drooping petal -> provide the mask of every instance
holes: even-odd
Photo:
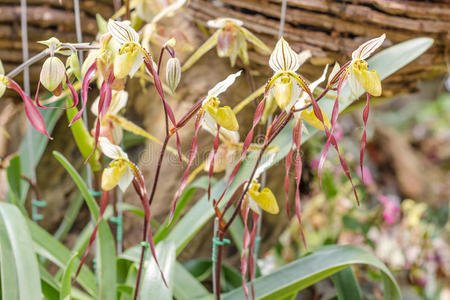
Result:
[[[70,123],[69,127],[75,122],[80,119],[83,113],[83,112],[86,108],[87,101],[88,95],[88,90],[90,82],[93,78],[94,77],[97,70],[97,61],[95,60],[92,64],[87,70],[85,76],[83,77],[82,88],[81,95],[82,93],[82,102],[83,102],[81,110],[77,113]]]
[[[208,200],[210,200],[211,194],[211,181],[214,170],[215,157],[220,143],[220,125],[217,125],[217,133],[213,143],[213,148],[208,157],[209,166],[208,175],[209,180],[208,183]]]
[[[7,87],[15,90],[20,96],[24,102],[26,115],[32,126],[38,131],[44,134],[50,139],[52,139],[47,131],[45,122],[40,112],[31,99],[21,88],[16,82],[11,79],[8,79],[8,83]]]
[[[300,188],[300,182],[302,174],[302,163],[300,151],[302,135],[302,127],[301,120],[298,120],[294,128],[293,134],[293,138],[296,149],[296,155],[294,163],[295,171],[296,192],[295,193],[295,203],[296,215],[299,223],[301,235],[304,244],[306,248],[307,246],[306,239],[304,234],[302,221],[301,216]]]
[[[193,163],[196,156],[198,150],[198,146],[197,135],[203,121],[203,114],[198,114],[196,120],[195,125],[194,136],[193,136],[189,155],[188,162],[185,172],[183,175],[180,185],[175,195],[174,201],[173,202],[169,220],[169,224],[170,224],[173,218],[177,202],[187,183],[187,181],[189,174],[190,169]]]
[[[264,105],[265,101],[263,99],[258,105],[255,112],[252,127],[245,139],[243,145],[240,157],[238,161],[234,167],[228,179],[227,185],[226,187],[217,201],[218,204],[223,198],[223,197],[236,176],[242,162],[245,158],[248,150],[253,139],[254,132],[256,127],[260,121],[264,109]]]
[[[366,128],[369,115],[370,107],[370,101],[371,97],[369,93],[367,93],[366,104],[364,109],[362,118],[363,120],[363,133],[360,144],[360,166],[362,181],[365,182],[364,177],[363,163],[365,150],[366,144]]]
[[[370,56],[375,50],[381,46],[385,39],[386,35],[383,33],[380,37],[372,39],[364,43],[355,50],[352,54],[352,60],[354,61],[360,59],[360,60],[364,60]]]
[[[269,65],[274,72],[290,71],[295,72],[300,67],[300,63],[298,59],[298,55],[295,52],[283,38],[280,38],[276,45],[274,50],[270,56]]]
[[[224,80],[216,84],[213,88],[208,91],[208,97],[206,98],[213,97],[217,97],[222,93],[226,91],[234,82],[236,78],[240,76],[242,72],[242,70],[239,71],[233,74],[231,74]]]

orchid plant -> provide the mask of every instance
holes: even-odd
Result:
[[[169,38],[162,44],[158,60],[154,60],[149,47],[158,22],[163,18],[172,16],[184,5],[185,1],[169,1],[160,7],[151,7],[153,1],[141,0],[128,3],[116,15],[150,16],[142,12],[151,11],[151,17],[140,31],[135,19],[120,21],[113,18],[104,23],[107,29],[91,45],[66,43],[53,38],[40,42],[47,46],[34,101],[14,80],[7,76],[0,61],[0,97],[8,89],[14,89],[24,101],[27,118],[37,131],[51,138],[39,108],[56,109],[42,104],[39,94],[40,84],[54,96],[65,95],[69,97],[67,109],[69,126],[86,162],[94,160],[97,167],[92,169],[100,179],[96,188],[101,191],[100,206],[95,214],[95,223],[85,251],[79,262],[74,280],[84,282],[86,274],[85,262],[98,232],[104,232],[103,219],[108,213],[109,199],[117,187],[123,192],[132,185],[141,202],[144,219],[142,241],[136,253],[140,252],[134,266],[132,294],[136,300],[148,286],[145,280],[146,252],[149,248],[159,273],[158,278],[166,288],[170,286],[170,278],[160,262],[155,244],[151,215],[151,206],[154,200],[166,150],[175,153],[186,165],[180,184],[174,195],[167,221],[168,230],[178,221],[181,198],[196,175],[203,170],[208,174],[207,198],[217,222],[213,242],[215,272],[213,276],[215,300],[221,298],[220,284],[224,246],[233,223],[240,216],[243,223],[241,262],[242,291],[246,298],[257,298],[254,285],[258,221],[263,213],[280,214],[279,203],[276,196],[260,177],[279,155],[285,156],[285,172],[286,215],[290,217],[289,188],[290,170],[293,164],[296,187],[294,200],[296,216],[301,229],[302,242],[307,246],[307,238],[302,228],[300,193],[300,182],[302,175],[302,159],[300,151],[303,135],[312,135],[312,130],[325,131],[326,141],[320,159],[318,170],[319,179],[330,145],[336,150],[342,167],[352,186],[358,205],[359,201],[348,166],[340,152],[335,135],[341,92],[347,84],[356,98],[364,90],[367,94],[367,102],[363,112],[364,133],[361,141],[360,162],[362,167],[366,137],[365,127],[368,120],[370,97],[382,95],[381,79],[376,70],[369,70],[368,58],[384,43],[384,34],[363,44],[353,52],[352,59],[341,67],[337,63],[329,74],[327,65],[319,78],[312,83],[300,74],[301,66],[312,54],[308,51],[296,53],[282,36],[272,50],[245,27],[242,21],[230,18],[221,18],[207,22],[207,27],[217,30],[182,65],[175,53],[177,38]],[[228,99],[223,95],[241,75],[242,69],[227,76],[223,81],[209,84],[212,88],[178,120],[166,98],[167,90],[175,94],[183,72],[194,66],[200,57],[216,45],[218,57],[228,57],[233,68],[238,57],[246,69],[249,65],[248,42],[260,53],[268,56],[268,65],[273,72],[259,95],[251,128],[246,130],[240,126],[237,111],[226,105]],[[149,77],[163,105],[165,139],[160,141],[138,126],[125,118],[123,114],[128,102],[127,81],[134,77],[145,78],[142,74]],[[146,181],[137,164],[132,162],[122,146],[123,130],[142,136],[161,145],[151,187],[147,193]],[[201,128],[212,134],[214,138],[207,160],[195,170],[191,170],[198,151],[198,135]],[[91,112],[96,117],[92,132],[84,125],[80,125],[88,103],[94,99],[88,89],[95,80],[100,95],[91,103]],[[194,131],[188,157],[183,156],[179,133],[190,121],[194,121]],[[288,129],[292,130],[284,154],[273,142]],[[274,121],[268,125],[262,142],[254,142],[255,133],[270,116]],[[214,173],[226,172],[220,193],[212,185]],[[334,97],[333,109],[330,115],[318,102],[329,97]],[[256,157],[245,179],[239,177],[241,170],[248,167],[245,160],[250,156]],[[165,83],[161,78],[160,71],[165,52],[169,55],[166,66]],[[76,171],[65,162],[65,166],[82,188],[85,184],[75,175]],[[81,66],[77,52],[91,50]],[[176,150],[168,146],[169,139],[176,135]],[[81,106],[78,111],[79,101],[77,89],[81,89]],[[102,168],[101,157],[111,161]],[[246,132],[245,138],[240,143],[240,132]],[[93,199],[89,209],[97,205]],[[70,288],[70,270],[67,282]],[[114,212],[118,207],[113,202]]]

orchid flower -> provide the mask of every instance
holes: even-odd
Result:
[[[270,53],[270,49],[259,39],[249,31],[243,27],[243,22],[237,19],[229,18],[220,18],[208,21],[206,25],[217,30],[185,63],[182,68],[182,72],[191,67],[198,59],[215,46],[217,45],[217,53],[219,57],[230,57],[231,66],[235,65],[237,57],[239,57],[244,65],[248,66],[249,62],[247,41],[253,44],[258,51],[267,55]]]
[[[127,154],[118,146],[111,143],[108,139],[104,137],[100,137],[99,140],[100,147],[104,155],[112,159],[112,160],[108,167],[104,169],[102,176],[101,186],[104,191],[108,191],[119,185],[119,188],[124,192],[130,184],[134,178],[134,174],[131,166],[133,166],[129,159]]]
[[[170,218],[171,221],[178,200],[188,181],[189,172],[197,153],[198,147],[197,136],[200,128],[204,122],[204,118],[210,118],[216,122],[217,132],[214,144],[214,153],[216,152],[219,145],[219,137],[220,127],[232,132],[238,130],[239,126],[235,114],[229,106],[219,107],[220,102],[217,97],[224,92],[233,84],[235,80],[241,74],[241,70],[235,73],[230,75],[224,80],[216,84],[213,88],[209,90],[207,95],[203,101],[201,101],[201,107],[196,117],[194,134],[190,149],[189,157],[187,166],[182,178],[181,183],[176,193],[172,207]],[[212,165],[210,169],[210,174],[212,174]],[[210,122],[210,124],[215,122],[208,121]]]
[[[367,41],[355,50],[352,54],[352,59],[350,64],[346,71],[348,75],[348,82],[354,96],[359,96],[362,92],[363,89],[373,96],[380,96],[382,92],[381,81],[376,70],[368,71],[368,64],[366,60],[374,51],[382,45],[385,39],[385,34],[382,34],[380,37]]]
[[[225,129],[232,131],[236,131],[240,128],[235,115],[230,106],[219,107],[220,103],[218,96],[224,92],[234,83],[235,79],[241,75],[242,71],[239,71],[235,73],[230,75],[224,80],[216,84],[213,88],[209,90],[207,96],[203,102],[202,106],[202,111],[205,109],[208,115],[213,118],[216,122],[218,124]]]
[[[131,78],[139,68],[140,68],[144,61],[144,54],[142,48],[139,43],[139,35],[130,25],[130,21],[119,21],[109,20],[108,25],[108,30],[114,40],[120,44],[120,48],[119,52],[114,59],[114,76],[119,79],[124,78],[129,74]]]
[[[275,196],[271,190],[267,187],[264,187],[260,192],[261,185],[257,180],[253,180],[251,184],[247,194],[249,203],[249,207],[256,213],[261,214],[260,208],[267,212],[271,214],[279,214],[279,209],[278,204]]]
[[[273,91],[274,98],[280,109],[288,111],[296,102],[302,90],[312,97],[312,95],[306,81],[300,76],[296,72],[299,68],[302,62],[298,55],[283,38],[280,38],[275,47],[270,57],[269,65],[274,72],[274,74],[271,78],[266,86],[266,90],[265,94],[268,95],[269,92]]]

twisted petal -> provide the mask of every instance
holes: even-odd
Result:
[[[354,61],[360,59],[360,60],[364,60],[370,56],[377,48],[381,46],[385,39],[386,35],[382,34],[380,37],[372,39],[366,42],[357,48],[352,54],[352,60]]]
[[[139,36],[137,32],[130,26],[130,22],[128,21],[115,21],[110,19],[107,26],[108,28],[109,33],[111,34],[113,38],[122,44],[125,44],[131,42],[139,42]]]
[[[217,97],[222,93],[226,91],[234,82],[236,78],[240,76],[242,72],[242,70],[230,75],[224,80],[216,84],[213,88],[208,91],[208,96],[207,98],[213,97]]]
[[[273,71],[275,72],[290,71],[294,72],[300,67],[300,63],[298,57],[298,56],[295,52],[283,38],[280,38],[275,47],[275,48],[270,57],[269,64]]]

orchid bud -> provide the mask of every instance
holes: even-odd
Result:
[[[73,75],[79,80],[80,80],[80,66],[78,56],[76,52],[74,52],[67,58],[66,63],[66,67],[70,69]]]
[[[173,93],[174,93],[180,81],[181,77],[181,68],[180,61],[176,58],[171,58],[167,61],[166,72],[166,82]]]
[[[275,99],[279,107],[282,109],[286,108],[289,104],[291,100],[292,94],[292,84],[291,80],[289,76],[282,76],[276,84],[275,83],[274,89],[275,95]]]
[[[47,58],[42,67],[40,75],[40,81],[43,86],[48,90],[56,95],[57,95],[59,91],[59,87],[62,83],[64,79],[65,75],[65,67],[63,63],[59,58],[53,56],[48,58]]]

